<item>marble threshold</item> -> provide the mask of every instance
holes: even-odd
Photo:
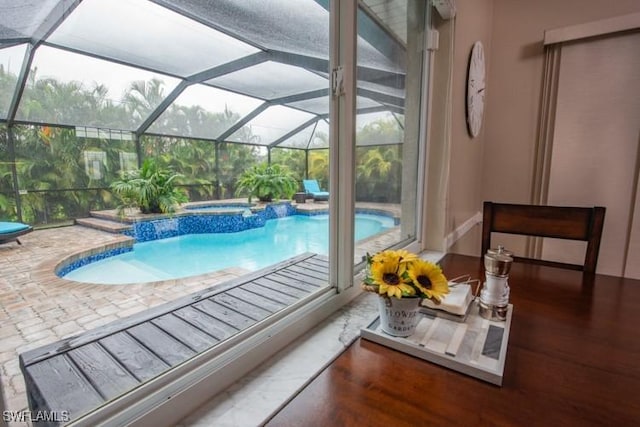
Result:
[[[348,304],[338,310],[314,328],[281,350],[257,368],[220,393],[180,422],[176,427],[245,427],[260,426],[279,410],[342,352],[360,336],[360,330],[369,325],[378,314],[377,296],[367,292],[363,292]],[[421,254],[421,258],[437,262],[444,254],[436,252],[426,252]]]

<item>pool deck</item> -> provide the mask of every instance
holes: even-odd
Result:
[[[261,328],[261,320],[286,317],[286,309],[329,290],[327,256],[306,253],[242,276],[223,285],[217,285],[109,324],[80,335],[44,346],[20,355],[22,370],[25,378],[31,411],[48,413],[66,411],[72,421],[126,393],[131,397],[142,398],[148,394],[150,382],[162,381],[157,377],[178,376],[182,374],[173,372],[185,361],[193,358],[214,357],[228,340],[238,337],[248,329]]]
[[[247,273],[235,267],[199,276],[152,283],[121,286],[97,285],[71,281],[59,278],[54,273],[55,264],[68,255],[127,238],[79,226],[38,230],[21,238],[22,246],[14,243],[0,245],[0,307],[0,355],[1,377],[6,410],[25,410],[27,406],[24,381],[18,365],[18,354],[91,329],[219,283]]]
[[[220,283],[244,275],[247,271],[237,268],[230,268],[202,275],[180,279],[142,284],[120,285],[100,285],[70,281],[57,277],[54,272],[55,266],[66,257],[130,238],[124,236],[82,226],[75,226],[37,230],[21,238],[22,245],[12,243],[0,245],[0,355],[0,371],[6,410],[19,411],[28,409],[24,381],[19,367],[18,354],[92,329]],[[375,236],[357,245],[356,259],[366,252],[375,252],[399,240],[399,228],[395,227],[391,232]],[[384,209],[399,214],[399,207],[379,204],[360,204],[356,206],[368,209]],[[307,203],[299,205],[305,209],[327,209],[327,203]],[[10,426],[26,425],[10,422]]]

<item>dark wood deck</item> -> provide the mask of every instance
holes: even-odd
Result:
[[[72,420],[127,392],[206,350],[210,349],[251,326],[266,319],[303,298],[328,287],[328,259],[316,254],[304,254],[273,266],[198,292],[95,329],[91,331],[20,354],[20,366],[24,376],[31,411],[66,411]]]

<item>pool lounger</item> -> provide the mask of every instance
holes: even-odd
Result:
[[[311,180],[303,180],[303,185],[305,190],[307,194],[309,194],[313,196],[314,201],[327,201],[329,198],[329,192],[321,191],[317,180],[313,179]]]
[[[19,245],[21,243],[18,238],[18,237],[33,231],[33,228],[29,225],[17,222],[0,222],[0,244],[16,241]]]

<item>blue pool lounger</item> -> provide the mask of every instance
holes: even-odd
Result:
[[[317,180],[313,179],[314,180],[303,180],[303,185],[306,193],[313,196],[314,201],[324,201],[328,200],[329,196],[329,192],[321,191]]]
[[[0,222],[0,244],[16,241],[19,245],[21,243],[18,238],[18,237],[33,231],[33,228],[29,225],[17,222]]]

